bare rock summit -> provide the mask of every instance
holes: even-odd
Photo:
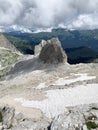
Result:
[[[12,50],[14,52],[19,52],[14,45],[12,45],[9,41],[4,35],[0,33],[0,47],[6,48]]]
[[[62,47],[61,48],[61,43],[58,38],[53,38],[47,41],[44,41],[44,42],[43,46],[41,43],[42,47],[42,48],[39,55],[39,59],[44,63],[51,64],[66,63],[67,63],[67,56],[64,51]]]

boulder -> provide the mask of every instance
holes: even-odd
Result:
[[[13,107],[11,108],[8,106],[4,106],[2,110],[1,109],[2,117],[2,125],[3,129],[10,129],[12,126],[14,118],[15,113],[15,109]]]
[[[46,44],[44,40],[44,45],[43,45],[39,55],[40,62],[41,61],[44,63],[51,64],[66,63],[67,61],[67,56],[64,51],[62,47],[61,48],[61,43],[58,38],[53,38],[50,40],[46,41]]]
[[[93,130],[98,130],[98,105],[94,104],[89,104],[91,105],[82,105],[68,108],[68,111],[63,114],[62,114],[55,118],[53,122],[52,121],[51,130],[91,130],[95,129]]]
[[[6,105],[7,106],[5,106],[0,110],[2,115],[2,124],[0,126],[0,130],[48,130],[49,125],[50,127],[50,122],[47,121],[43,119],[38,121],[36,121],[36,122],[31,119],[28,119],[21,113],[15,115],[15,109],[12,107],[10,107]]]

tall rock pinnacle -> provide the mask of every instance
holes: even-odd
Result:
[[[61,48],[61,43],[58,38],[52,38],[51,40],[45,41],[44,40],[44,44],[41,50],[39,55],[39,59],[44,63],[50,64],[54,63],[55,64],[62,63],[66,63],[67,61],[67,56],[64,51],[62,47]]]

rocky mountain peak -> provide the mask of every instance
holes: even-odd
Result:
[[[44,63],[50,63],[48,64],[55,63],[66,63],[67,61],[67,56],[64,51],[62,47],[61,48],[61,43],[58,38],[53,38],[47,41],[44,41],[44,45],[42,45],[42,48],[39,55],[39,59]]]
[[[1,33],[0,34],[0,47],[3,47],[11,50],[15,52],[19,52],[18,51],[15,46],[11,44],[7,38]]]

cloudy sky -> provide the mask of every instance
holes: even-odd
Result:
[[[77,28],[83,29],[87,28],[91,29],[98,28],[98,0],[0,0],[0,26],[20,25],[30,28],[45,28],[58,27]]]

